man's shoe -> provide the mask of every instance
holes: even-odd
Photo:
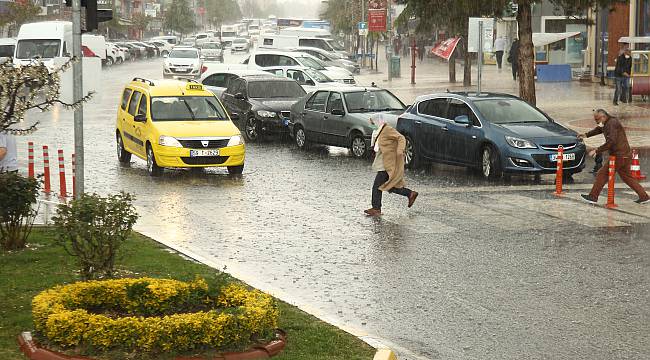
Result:
[[[615,101],[614,100],[613,105],[618,106],[619,105],[617,101]]]
[[[597,204],[597,199],[592,198],[590,195],[581,194],[582,199],[587,202],[593,204]]]
[[[372,208],[364,211],[364,212],[366,215],[375,217],[376,216],[381,216],[381,210]]]
[[[640,204],[645,204],[650,203],[650,198],[646,198],[648,199],[639,199],[635,200],[635,203]]]
[[[413,205],[419,194],[418,192],[414,191],[413,191],[409,194],[408,199],[408,205],[409,209]]]

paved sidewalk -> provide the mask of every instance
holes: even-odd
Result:
[[[650,148],[650,102],[642,102],[638,95],[632,104],[621,104],[617,106],[612,105],[614,88],[607,86],[602,86],[598,83],[574,81],[565,83],[537,83],[537,106],[548,114],[558,122],[579,132],[583,132],[593,128],[592,109],[603,108],[621,119],[626,129],[630,143],[633,148]],[[410,58],[402,57],[401,72],[402,77],[387,81],[386,62],[380,53],[379,73],[365,68],[362,74],[356,77],[360,84],[369,85],[373,82],[392,91],[406,103],[411,103],[417,96],[436,92],[453,91],[476,90],[477,78],[477,67],[474,63],[472,75],[473,86],[468,88],[463,87],[463,69],[459,62],[456,72],[457,83],[448,83],[448,63],[440,59],[426,59],[422,62],[416,61],[416,85],[410,85]],[[485,65],[482,80],[482,91],[508,93],[518,95],[518,82],[513,81],[509,64],[505,64],[500,72],[495,65]],[[598,146],[605,140],[601,135],[587,140],[588,146]]]

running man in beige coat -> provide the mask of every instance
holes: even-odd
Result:
[[[404,196],[408,198],[408,207],[410,208],[416,200],[418,193],[405,187],[404,172],[404,166],[406,141],[403,135],[389,125],[385,123],[384,119],[380,116],[370,119],[370,123],[378,127],[373,136],[373,144],[376,155],[372,167],[377,173],[372,190],[372,207],[364,212],[369,216],[381,216],[381,209],[382,191],[386,191]]]

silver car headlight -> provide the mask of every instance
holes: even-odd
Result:
[[[233,146],[243,145],[243,140],[241,136],[240,135],[236,135],[231,137],[227,145],[228,147]]]
[[[176,138],[168,136],[163,135],[159,137],[159,141],[158,144],[162,146],[173,147],[183,147],[182,145]]]
[[[534,149],[538,147],[532,142],[528,140],[513,137],[509,136],[506,136],[505,138],[508,144],[513,147],[521,149]]]
[[[262,110],[258,110],[257,112],[258,116],[266,118],[272,118],[276,116],[276,113],[271,111]]]

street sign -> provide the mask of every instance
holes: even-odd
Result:
[[[469,18],[468,39],[468,52],[473,53],[479,52],[480,45],[479,44],[479,23],[482,23],[482,29],[483,37],[482,35],[483,52],[487,52],[489,53],[493,51],[494,35],[494,28],[495,20],[492,18]]]
[[[368,23],[366,22],[360,22],[358,23],[359,35],[362,36],[367,36],[368,34]]]

